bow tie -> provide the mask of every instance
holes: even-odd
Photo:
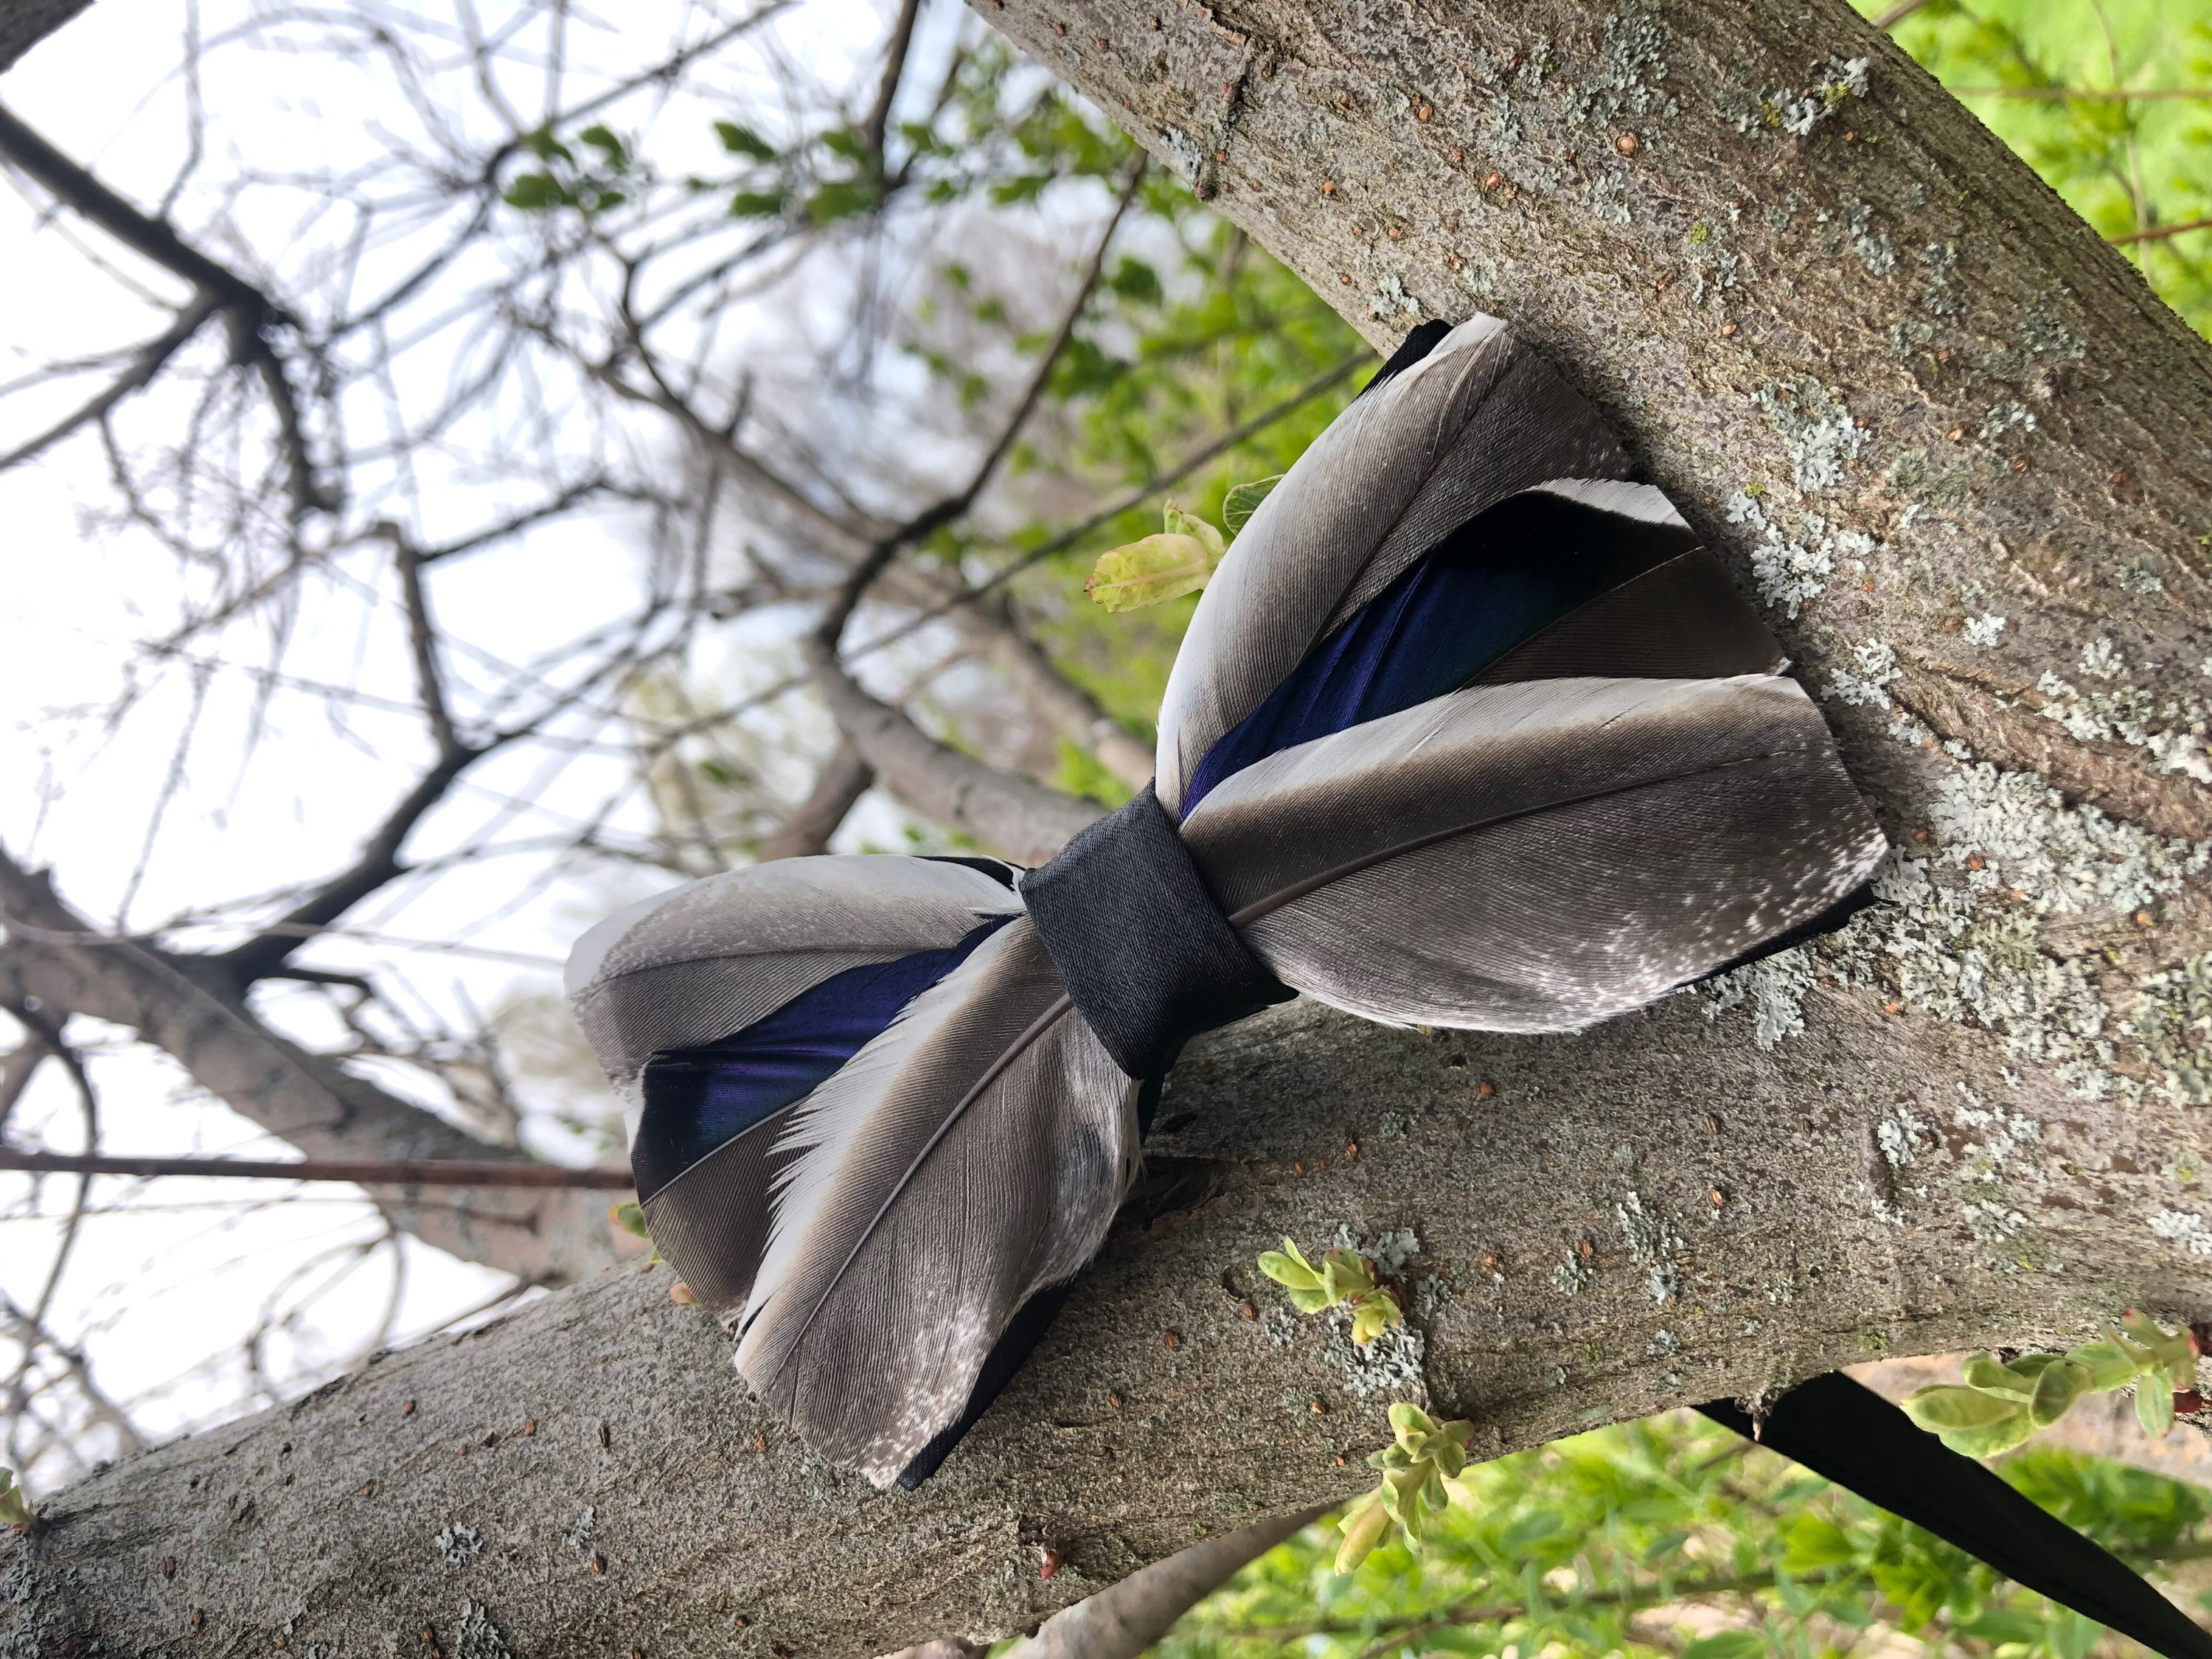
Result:
[[[1198,605],[1164,693],[1155,784],[1029,872],[990,860],[860,856],[787,860],[718,876],[636,905],[592,928],[576,946],[568,979],[577,1012],[615,1087],[641,1109],[632,1163],[654,1243],[738,1339],[738,1368],[811,1446],[883,1485],[926,1475],[1006,1378],[1104,1236],[1135,1171],[1151,1095],[1188,1037],[1297,993],[1385,1023],[1528,1032],[1577,1030],[1838,921],[1861,903],[1885,843],[1777,643],[1660,490],[1627,481],[1628,459],[1591,407],[1498,321],[1425,330],[1315,442],[1251,517]]]

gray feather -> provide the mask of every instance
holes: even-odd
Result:
[[[1287,985],[1371,1019],[1507,1030],[1571,1030],[1638,1006],[1816,916],[1869,878],[1884,841],[1837,759],[1819,712],[1793,682],[1768,675],[1709,680],[1559,679],[1467,690],[1267,757],[1218,786],[1184,823],[1185,840],[1249,945]]]
[[[759,1396],[823,1454],[884,1486],[963,1412],[986,1357],[1017,1310],[1034,1292],[1071,1278],[1101,1245],[1137,1163],[1132,1087],[1081,1019],[1072,1014],[1049,957],[1025,920],[1006,927],[801,1104],[783,1139],[796,1160],[784,1179],[773,1234],[750,1302],[737,1364]]]
[[[741,1030],[816,985],[850,968],[954,945],[988,917],[1020,913],[1019,899],[1006,887],[968,865],[923,859],[854,855],[788,859],[731,872],[672,890],[614,915],[586,932],[572,949],[565,984],[576,1015],[615,1091],[634,1107],[642,1066],[657,1052],[713,1042]]]
[[[1250,713],[1322,638],[1452,531],[1496,501],[1534,487],[1625,478],[1630,462],[1595,410],[1501,321],[1480,315],[1457,326],[1425,359],[1358,399],[1312,444],[1246,525],[1201,598],[1169,680],[1159,715],[1157,789],[1164,808],[1176,813],[1192,772],[1214,742]]]

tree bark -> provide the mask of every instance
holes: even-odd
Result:
[[[85,9],[90,0],[0,0],[0,72],[12,66],[31,46]]]
[[[1745,1397],[1876,1355],[2075,1341],[2129,1305],[2171,1321],[2212,1314],[2212,1207],[2192,1194],[2209,1150],[2199,1052],[2208,911],[2199,879],[2212,804],[2202,744],[2212,353],[1970,115],[1840,4],[1788,0],[1345,9],[1297,0],[994,0],[987,15],[1109,107],[1384,345],[1419,316],[1504,313],[1604,406],[1659,481],[1767,602],[1902,853],[1881,907],[1839,939],[1573,1037],[1424,1036],[1293,1004],[1203,1041],[1170,1081],[1145,1190],[1031,1362],[941,1473],[916,1494],[878,1495],[808,1456],[745,1398],[711,1321],[665,1301],[665,1273],[606,1274],[471,1336],[397,1355],[301,1402],[131,1460],[54,1500],[50,1528],[1,1565],[0,1632],[36,1652],[81,1633],[158,1653],[278,1632],[332,1655],[455,1643],[463,1618],[534,1659],[624,1650],[871,1656],[935,1635],[1002,1635],[1211,1533],[1350,1495],[1395,1396],[1477,1421],[1479,1455],[1700,1399]],[[1323,1245],[1338,1229],[1401,1250],[1410,1331],[1363,1362],[1333,1325],[1294,1318],[1251,1263],[1284,1232]]]

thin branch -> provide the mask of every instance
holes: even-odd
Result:
[[[1886,31],[1931,3],[1931,0],[1899,0],[1899,3],[1894,4],[1873,20],[1875,28]]]
[[[2057,101],[2094,101],[2129,102],[2161,100],[2212,100],[2212,88],[2079,88],[2039,86],[1972,86],[1948,88],[1956,96],[1990,96]]]
[[[876,161],[878,173],[884,172],[884,151],[889,119],[904,70],[919,9],[919,0],[903,0],[887,50],[885,66],[873,104],[862,126],[863,141]]]
[[[2212,217],[2205,217],[2167,226],[2154,228],[2106,239],[2114,246],[2161,240],[2187,233],[2212,228]]]
[[[1134,1659],[1158,1641],[1183,1613],[1250,1563],[1328,1512],[1326,1506],[1294,1512],[1208,1539],[1140,1570],[1048,1620],[1033,1637],[1016,1646],[1007,1659]]]
[[[422,580],[419,556],[409,538],[396,524],[386,522],[378,527],[392,550],[400,580],[420,702],[442,760],[461,756],[474,759],[474,752],[458,735],[451,716],[438,658],[438,640]]]
[[[854,569],[819,626],[817,639],[834,652],[846,623],[880,572],[902,550],[965,514],[991,480],[1043,394],[1054,369],[1073,339],[1103,272],[1104,261],[1121,222],[1135,198],[1146,171],[1147,159],[1140,155],[1130,170],[1109,222],[1098,240],[1079,290],[1000,435],[963,486],[917,514],[877,542]]]
[[[147,1178],[179,1176],[344,1182],[362,1186],[498,1188],[633,1191],[635,1179],[628,1170],[580,1168],[526,1162],[309,1159],[294,1161],[85,1155],[0,1150],[0,1170]]]
[[[98,422],[134,392],[142,391],[220,307],[213,297],[202,291],[179,312],[170,329],[135,352],[126,370],[91,400],[14,450],[0,455],[0,471],[32,459],[84,426]]]
[[[297,319],[256,284],[191,246],[166,220],[146,215],[58,150],[3,107],[0,107],[0,157],[21,168],[62,203],[137,252],[191,283],[200,296],[210,297],[229,320],[233,359],[258,371],[276,415],[295,514],[336,510],[336,495],[318,482],[301,424],[296,398],[271,337],[281,330],[303,332]]]

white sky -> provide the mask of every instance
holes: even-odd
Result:
[[[87,523],[85,507],[110,499],[98,441],[81,434],[30,466],[0,475],[0,540],[9,565],[0,653],[0,838],[16,855],[53,866],[63,894],[101,926],[112,926],[149,833],[149,808],[173,765],[185,785],[163,817],[126,920],[139,927],[337,869],[431,754],[413,715],[355,705],[338,726],[319,698],[278,695],[252,763],[240,765],[263,653],[242,633],[196,648],[226,665],[207,672],[197,737],[179,760],[192,676],[172,672],[118,726],[67,715],[115,699],[138,641],[161,631],[176,604],[176,561],[141,533]],[[346,1356],[393,1294],[391,1254],[362,1269],[344,1254],[380,1232],[373,1211],[343,1188],[257,1188],[266,1200],[240,1207],[238,1182],[101,1181],[52,1316],[62,1335],[84,1345],[96,1380],[158,1437],[255,1403],[242,1340],[265,1306],[315,1303],[302,1327],[275,1344],[268,1371],[285,1393]],[[0,79],[0,101],[137,202],[158,202],[183,152],[184,89],[174,74],[188,14],[173,0],[101,0]],[[454,940],[544,966],[333,939],[313,948],[316,965],[359,970],[397,964],[434,1003],[493,1008],[514,994],[552,990],[568,941],[599,914],[665,878],[534,892],[528,858],[493,862],[358,908],[350,924],[404,939]],[[0,382],[46,360],[150,337],[167,320],[131,287],[174,298],[179,286],[79,224],[41,229],[25,195],[0,185]],[[588,520],[532,538],[526,577],[509,557],[462,562],[435,572],[433,601],[449,631],[515,661],[545,654],[635,601],[641,555],[620,520]],[[221,178],[240,155],[263,167],[374,160],[392,111],[388,91],[320,56],[216,52],[203,92],[220,148],[199,178]],[[250,1124],[197,1097],[173,1066],[79,1020],[70,1036],[92,1045],[107,1151],[286,1155]],[[552,777],[520,753],[483,764],[410,848],[420,859],[511,811],[510,838],[566,832],[627,776],[618,760],[586,760]],[[412,677],[388,597],[311,583],[283,670],[409,704]],[[0,1176],[0,1288],[25,1306],[39,1295],[63,1212],[75,1183]],[[487,1299],[505,1279],[409,1244],[396,1328],[418,1332]],[[883,27],[866,0],[821,0],[781,34],[785,45],[833,82]],[[76,1097],[50,1064],[9,1126],[10,1139],[77,1145]],[[740,688],[772,679],[790,658],[773,624],[734,630],[707,671]],[[0,408],[0,449],[87,394],[80,383]],[[678,9],[665,0],[592,48],[651,60]],[[203,9],[202,38],[213,41],[252,6]],[[308,240],[333,234],[328,217],[290,202]],[[274,205],[248,214],[270,246],[285,242]],[[68,1466],[52,1459],[27,1472],[34,1491],[68,1478]],[[881,811],[852,831],[888,840],[897,820]],[[149,432],[179,412],[154,398],[142,413]],[[558,1155],[588,1155],[556,1136],[535,1144]],[[349,1270],[337,1292],[314,1300],[307,1291]],[[458,924],[505,909],[481,929]]]

